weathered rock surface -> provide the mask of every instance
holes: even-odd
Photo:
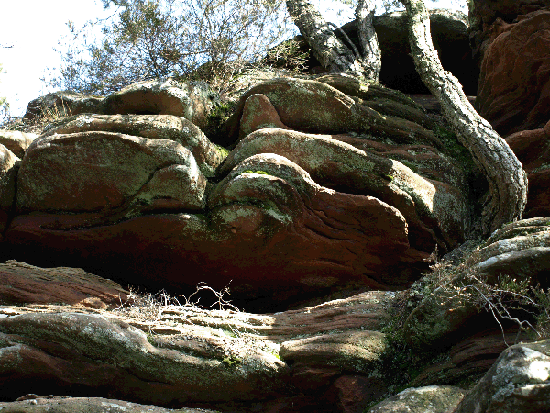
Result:
[[[200,407],[235,413],[357,413],[406,386],[413,387],[370,410],[451,412],[466,392],[442,385],[472,386],[509,344],[531,338],[518,333],[518,324],[501,320],[501,327],[479,301],[470,299],[472,274],[492,284],[505,274],[521,282],[550,287],[550,218],[533,218],[506,225],[482,243],[469,241],[436,266],[436,271],[402,292],[427,269],[432,251],[449,252],[468,236],[477,198],[471,160],[440,121],[436,106],[415,102],[400,93],[378,85],[365,85],[349,75],[331,74],[312,79],[274,79],[261,83],[262,74],[242,80],[242,91],[231,91],[233,99],[241,95],[224,136],[217,128],[216,139],[233,150],[222,165],[225,153],[201,133],[216,97],[200,85],[165,81],[136,84],[105,99],[59,93],[35,102],[36,112],[51,118],[68,113],[75,115],[55,122],[26,149],[24,139],[18,139],[19,159],[7,149],[1,152],[5,167],[0,174],[0,225],[9,225],[2,243],[2,256],[40,261],[57,267],[46,269],[12,261],[0,265],[0,401],[1,411],[171,411],[199,411]],[[476,0],[477,24],[482,23],[487,61],[485,81],[497,83],[509,100],[510,129],[533,125],[508,139],[532,178],[527,214],[546,216],[547,118],[543,119],[546,87],[544,51],[530,56],[545,44],[549,11],[533,0],[495,2]],[[513,346],[463,401],[458,412],[550,410],[548,342]],[[206,310],[193,307],[186,297],[200,281],[220,291],[231,281],[231,297],[239,307],[282,312],[267,314],[241,313],[218,296],[213,301],[232,310]],[[465,22],[460,16],[448,21],[440,57],[459,60]],[[169,290],[178,296],[139,297],[117,284],[79,269],[58,267],[60,261],[129,284]],[[25,393],[88,396],[99,398],[35,398]],[[392,46],[401,55],[404,38]],[[515,115],[516,106],[526,107],[523,117]],[[396,38],[406,28],[403,24],[390,35]],[[344,297],[327,303],[321,296]],[[389,16],[392,25],[403,17]],[[406,65],[391,65],[401,72]]]
[[[101,131],[117,133],[150,139],[168,139],[179,143],[186,149],[190,150],[202,173],[208,177],[212,177],[217,166],[223,161],[225,154],[225,149],[218,147],[208,140],[202,131],[190,121],[185,118],[168,115],[97,115],[88,114],[62,119],[48,126],[40,137],[49,137],[55,135],[71,134],[80,132]]]
[[[550,138],[550,120],[543,128],[528,130],[524,130],[514,133],[505,139],[522,164],[528,176],[528,201],[523,216],[527,218],[545,216],[550,216],[550,193],[548,189],[550,186],[550,147],[547,145]]]
[[[518,335],[517,327],[511,327],[502,332],[494,319],[490,320],[482,315],[478,320],[478,326],[486,324],[489,328],[467,337],[451,347],[443,361],[434,363],[423,369],[411,382],[412,387],[438,384],[457,385],[474,382],[481,378],[495,362],[502,352],[519,339],[529,341],[529,336],[525,334]]]
[[[459,405],[454,413],[487,412],[501,413],[514,412],[542,412],[550,410],[550,340],[515,345],[503,352],[499,358],[487,373],[469,393]]]
[[[426,180],[401,163],[379,156],[372,151],[357,150],[353,145],[368,147],[368,141],[360,138],[308,134],[287,130],[269,128],[256,131],[242,140],[230,154],[220,169],[221,173],[227,173],[239,163],[252,156],[263,153],[275,153],[284,157],[297,164],[310,174],[313,180],[327,187],[336,189],[348,193],[356,193],[374,196],[383,202],[398,209],[407,222],[409,243],[416,249],[430,253],[436,245],[445,250],[463,237],[467,223],[467,215],[464,197],[457,188],[437,181]],[[420,147],[410,147],[411,151],[416,150],[421,153]],[[435,229],[435,222],[439,222],[439,228]],[[457,187],[464,187],[458,182]]]
[[[8,401],[22,395],[19,402],[5,403],[0,406],[17,411],[41,412],[49,406],[57,411],[94,411],[110,403],[108,408],[124,411],[141,408],[147,411],[199,411],[180,407],[203,407],[226,412],[362,412],[372,402],[389,392],[386,375],[392,373],[379,371],[381,358],[392,356],[384,330],[394,315],[392,308],[401,302],[400,294],[373,291],[281,313],[260,315],[228,310],[203,310],[189,304],[175,305],[170,298],[151,299],[138,297],[109,311],[91,306],[29,305],[25,307],[0,307],[0,397]],[[451,349],[449,361],[434,365],[411,383],[461,381],[486,372],[505,344],[498,332],[471,337]],[[459,387],[434,385],[409,389],[380,403],[368,412],[451,412],[466,393]],[[508,399],[505,411],[529,411],[523,396],[528,395],[539,411],[544,411],[548,402],[548,375],[546,359],[536,356],[527,359],[535,364],[527,367],[514,361],[513,366],[520,376],[526,371],[540,381],[517,379],[511,381],[519,390],[496,392],[523,404],[513,410]],[[21,388],[25,393],[50,394],[95,395],[112,399],[90,398],[42,398],[22,393]],[[474,397],[476,402],[490,398],[495,389],[491,388]],[[511,369],[507,361],[496,371],[500,374]],[[129,402],[177,408],[168,410],[153,406],[137,406]],[[485,381],[494,387],[506,380]],[[62,269],[41,271],[51,275]],[[78,291],[80,287],[73,284],[66,287]],[[81,276],[79,271],[66,273]],[[464,412],[475,411],[466,406]],[[36,273],[41,269],[30,267]]]
[[[277,155],[260,154],[239,163],[225,179],[214,188],[207,205],[208,215],[188,214],[157,214],[137,217],[108,225],[91,225],[95,222],[105,222],[105,217],[98,214],[60,215],[37,214],[15,217],[7,236],[11,244],[24,246],[24,254],[31,254],[35,251],[63,251],[63,260],[87,263],[87,268],[102,268],[119,278],[128,272],[132,276],[126,282],[148,285],[156,289],[166,288],[177,289],[203,281],[217,289],[222,289],[232,280],[232,292],[246,294],[248,303],[262,299],[269,309],[269,303],[299,298],[299,291],[318,291],[346,286],[378,288],[406,284],[414,274],[413,266],[429,254],[412,249],[407,238],[406,222],[398,210],[371,196],[343,194],[315,184],[304,170],[287,159]],[[124,270],[122,275],[115,274],[113,268]]]
[[[27,149],[30,145],[30,144],[39,136],[33,133],[27,133],[18,131],[6,130],[0,130],[0,144],[4,145],[8,149],[14,153],[18,158],[22,159]]]
[[[68,91],[52,93],[38,98],[29,103],[25,117],[32,119],[39,116],[51,119],[88,113],[111,115],[125,115],[129,114],[142,115],[169,115],[186,118],[198,127],[203,128],[207,123],[206,119],[218,97],[205,82],[179,82],[170,78],[162,80],[156,80],[140,82],[129,85],[119,91],[105,97],[88,96]]]
[[[345,375],[337,378],[334,382],[334,388],[336,389],[339,401],[338,406],[338,411],[345,413],[354,413],[365,412],[368,405],[384,396],[387,390],[382,380],[374,378],[357,375]]]
[[[0,402],[0,410],[4,413],[79,413],[141,413],[145,412],[152,413],[218,413],[212,410],[188,408],[176,409],[169,409],[151,405],[147,406],[129,402],[98,397],[42,397],[34,395],[23,396],[23,400],[12,402]]]
[[[550,103],[550,82],[548,74],[550,73],[550,6],[519,17],[510,24],[498,19],[487,30],[490,34],[481,64],[479,88],[476,103],[479,113],[488,120],[501,135],[507,135],[520,130],[542,128],[549,119],[547,109]]]
[[[348,371],[366,371],[370,365],[377,361],[386,348],[385,335],[382,333],[374,331],[361,331],[357,332],[334,333],[330,335],[293,340],[286,341],[281,344],[280,355],[282,359],[288,362],[295,362],[299,361],[306,364],[325,364],[331,366],[336,366]]]
[[[22,163],[18,174],[17,209],[20,214],[39,211],[63,213],[72,212],[82,213],[97,212],[105,216],[106,220],[135,215],[137,211],[161,209],[202,210],[206,180],[200,171],[190,151],[174,141],[161,139],[146,139],[110,132],[80,132],[72,134],[43,137],[33,142]]]
[[[496,283],[499,276],[507,272],[512,273],[517,281],[527,280],[534,285],[539,284],[545,288],[550,286],[550,218],[530,218],[507,225],[493,233],[487,241],[480,246],[474,267],[481,277],[486,277],[489,283]]]
[[[45,257],[35,264],[80,266],[124,282],[141,284],[156,289],[169,288],[174,292],[205,282],[220,290],[232,280],[232,289],[244,300],[273,306],[345,289],[368,288],[404,288],[419,276],[433,250],[448,251],[461,242],[469,231],[468,190],[465,167],[451,158],[447,149],[453,138],[439,132],[438,125],[421,107],[402,94],[380,86],[365,85],[346,75],[325,75],[317,81],[283,78],[260,83],[244,94],[228,124],[227,142],[240,141],[222,166],[225,153],[205,137],[189,120],[170,115],[82,115],[55,122],[29,147],[18,174],[17,214],[7,233],[12,258],[26,260],[25,255]],[[175,94],[176,83],[137,84],[104,100],[108,103],[134,102],[121,112],[150,112],[149,92]]]
[[[371,341],[348,339],[374,336],[383,340],[383,334],[369,329],[379,329],[382,322],[388,318],[387,308],[391,305],[394,293],[370,292],[303,309],[268,315],[259,315],[223,310],[202,310],[196,307],[154,304],[144,307],[135,302],[110,312],[96,309],[55,306],[0,307],[0,397],[13,400],[22,391],[40,394],[63,394],[71,389],[72,395],[93,394],[148,404],[179,406],[197,403],[225,411],[256,411],[251,406],[265,406],[264,411],[291,411],[274,407],[290,403],[320,407],[320,411],[334,411],[336,402],[329,397],[313,402],[303,386],[308,383],[314,392],[318,386],[328,388],[339,376],[343,382],[349,381],[349,371],[361,376],[383,350],[379,345],[363,350],[360,345]],[[304,358],[298,363],[286,349],[307,338],[327,343],[348,342],[347,346],[334,346],[327,358]],[[320,382],[318,371],[332,371],[328,381]],[[288,387],[288,381],[302,382],[297,391]],[[348,340],[341,340],[347,333]],[[354,356],[349,358],[352,347]]]
[[[517,282],[527,281],[534,285],[539,284],[547,288],[549,281],[548,277],[549,271],[548,266],[550,250],[550,218],[531,218],[506,225],[492,234],[490,238],[468,254],[459,265],[443,270],[443,277],[447,277],[446,286],[451,282],[467,285],[473,281],[467,278],[472,271],[479,279],[483,279],[494,285],[503,274],[513,275]],[[408,341],[414,348],[420,349],[430,347],[449,347],[458,341],[467,331],[469,335],[487,327],[487,323],[480,318],[481,309],[475,300],[467,299],[467,294],[458,294],[454,288],[441,288],[425,293],[421,304],[412,311],[404,326],[404,331]]]
[[[178,82],[172,79],[147,81],[132,84],[106,97],[103,103],[102,113],[109,115],[122,114],[140,114],[171,115],[186,118],[202,129],[206,124],[206,119],[217,97],[207,84],[199,82]]]
[[[369,132],[375,134],[386,134],[398,142],[419,142],[442,145],[435,136],[433,132],[412,121],[408,120],[406,116],[384,116],[368,105],[373,102],[364,100],[360,96],[367,97],[380,94],[369,92],[368,87],[357,87],[357,96],[349,96],[329,84],[337,85],[329,77],[325,83],[309,80],[304,80],[293,78],[281,78],[267,81],[253,87],[241,97],[234,114],[227,123],[227,140],[221,144],[232,144],[237,140],[245,137],[249,130],[239,131],[243,110],[250,95],[265,95],[278,114],[282,124],[293,130],[311,133],[332,134],[351,132]],[[393,98],[395,93],[386,93],[386,97]],[[418,109],[418,105],[409,100],[410,105]],[[379,87],[372,89],[376,91],[384,89]],[[405,103],[402,97],[400,103]]]
[[[46,385],[42,380],[48,380],[54,390],[60,392],[72,385],[86,386],[90,391],[101,392],[115,398],[161,405],[202,401],[219,402],[237,399],[244,400],[267,398],[282,386],[282,378],[288,367],[263,346],[228,337],[211,329],[210,335],[205,328],[195,332],[195,342],[190,341],[190,336],[173,337],[158,344],[143,332],[132,327],[120,320],[99,315],[71,313],[36,313],[0,318],[0,340],[2,344],[2,356],[0,363],[2,390],[2,397],[9,397],[18,389],[24,388],[33,393],[44,391],[40,387]],[[24,377],[34,377],[32,382]]]
[[[41,117],[55,119],[66,116],[77,115],[83,113],[101,113],[102,109],[103,97],[89,96],[69,91],[65,91],[47,94],[31,101],[27,106],[27,111],[24,118],[32,119]]]
[[[408,388],[397,395],[389,398],[369,410],[368,413],[452,413],[457,405],[463,398],[466,392],[461,388],[450,386],[425,386],[427,387]]]
[[[469,17],[470,25],[469,29],[470,43],[472,50],[474,59],[480,62],[487,48],[491,41],[492,32],[490,28],[494,22],[500,19],[507,23],[512,23],[519,15],[526,15],[549,5],[546,0],[502,0],[496,1],[478,0],[474,0],[469,3]]]
[[[79,305],[96,308],[107,308],[107,306],[116,306],[128,301],[129,292],[114,282],[74,268],[41,268],[24,263],[12,261],[0,264],[0,305],[20,305],[28,303],[35,304],[57,304],[62,303],[70,305]]]

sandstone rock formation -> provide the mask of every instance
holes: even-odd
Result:
[[[199,82],[180,83],[170,78],[164,81],[148,81],[136,83],[128,86],[117,92],[106,97],[103,103],[103,113],[108,115],[121,114],[149,114],[170,115],[183,117],[191,121],[198,126],[203,128],[206,124],[206,117],[210,111],[216,98],[216,94],[212,92],[207,84]]]
[[[407,381],[412,378],[396,377],[395,366],[407,356],[396,351],[394,334],[401,334],[395,320],[403,309],[403,294],[373,291],[274,314],[251,314],[230,309],[204,310],[186,301],[175,302],[173,298],[162,296],[158,300],[133,296],[131,301],[96,306],[81,302],[79,306],[31,304],[41,296],[28,295],[29,305],[0,306],[0,399],[21,401],[0,404],[5,409],[42,412],[49,406],[64,411],[111,407],[140,408],[162,412],[161,407],[204,407],[214,411],[250,413],[257,411],[286,412],[359,412],[391,391],[391,383]],[[473,411],[472,403],[486,411],[489,405],[505,411],[529,411],[526,406],[535,406],[543,411],[548,404],[547,342],[513,346],[501,355],[497,363],[461,403],[465,391],[455,386],[485,373],[506,346],[499,332],[495,334],[472,335],[432,362],[411,382],[412,387],[370,408],[368,413],[410,411],[452,412],[460,401],[460,413]],[[63,291],[89,295],[91,282],[104,291],[99,278],[70,269],[43,270],[23,264],[12,262],[4,267],[56,280],[63,275]],[[73,399],[41,398],[32,394],[69,394],[74,396],[93,395],[110,398]],[[19,279],[20,286],[32,286],[34,281]],[[80,277],[81,283],[67,280],[68,275]],[[505,338],[511,340],[518,335],[510,332]],[[512,240],[522,237],[516,233]],[[153,406],[142,407],[133,403]]]
[[[547,216],[550,210],[546,193],[548,185],[546,166],[549,162],[545,144],[548,135],[543,130],[549,119],[546,110],[550,101],[548,78],[549,67],[548,42],[548,22],[550,18],[550,6],[546,1],[527,0],[491,2],[475,0],[470,15],[472,22],[471,33],[472,45],[481,69],[479,88],[476,104],[480,114],[487,118],[498,132],[507,137],[507,141],[522,163],[528,175],[529,185],[528,203],[523,217]]]
[[[546,288],[549,284],[548,258],[550,253],[550,227],[548,218],[533,218],[512,223],[493,233],[489,239],[473,250],[469,250],[467,255],[458,266],[445,269],[445,263],[435,275],[447,280],[462,281],[466,293],[473,279],[467,277],[472,273],[479,279],[487,280],[491,284],[496,284],[503,275],[510,275],[518,282],[527,281],[534,285],[540,284]],[[479,302],[466,300],[466,296],[450,289],[441,288],[424,296],[420,304],[412,312],[405,323],[404,330],[410,344],[417,349],[428,347],[443,347],[452,345],[465,335],[486,329],[489,321],[479,317],[483,307],[489,303],[481,298]]]
[[[23,305],[28,303],[45,305],[50,304],[63,304],[96,308],[106,308],[110,306],[117,306],[129,301],[129,292],[116,283],[78,269],[70,268],[41,268],[24,263],[12,261],[0,264],[0,305]]]
[[[33,133],[28,133],[16,131],[6,130],[0,130],[0,144],[4,145],[8,149],[14,153],[18,158],[22,159],[27,149],[30,145],[30,144],[39,136]]]
[[[207,177],[213,177],[216,169],[225,157],[225,150],[213,144],[198,127],[186,118],[169,115],[95,115],[89,114],[61,119],[45,128],[42,137],[48,137],[56,134],[61,135],[81,132],[98,131],[120,133],[150,139],[167,139],[175,141],[190,150],[202,173]]]
[[[506,138],[531,177],[527,219],[505,225],[485,240],[472,239],[480,206],[476,202],[485,186],[470,157],[438,115],[436,106],[425,111],[427,97],[409,97],[380,85],[367,85],[345,74],[277,78],[270,72],[245,76],[230,90],[235,110],[221,128],[208,117],[217,99],[206,87],[169,80],[132,85],[122,92],[99,98],[57,93],[32,104],[28,112],[67,109],[37,137],[10,133],[0,151],[0,256],[7,262],[0,263],[0,412],[94,412],[117,411],[258,413],[501,412],[545,411],[550,409],[548,333],[550,273],[550,207],[547,185],[549,126],[543,114],[545,79],[541,70],[535,80],[522,77],[538,56],[510,65],[519,39],[543,41],[548,13],[536,0],[475,1],[473,40],[488,58],[501,62],[506,71],[523,75],[499,81],[500,66],[485,65],[485,80],[503,85],[518,79],[519,100],[529,115],[513,118],[505,127],[519,131]],[[441,54],[463,33],[465,24],[459,17]],[[517,99],[508,88],[503,98]]]
[[[317,81],[282,77],[257,84],[242,96],[226,126],[225,144],[235,146],[230,154],[210,141],[190,120],[208,106],[203,91],[196,92],[196,84],[180,90],[175,82],[138,84],[103,99],[102,112],[137,114],[113,115],[83,114],[54,121],[28,149],[18,172],[16,213],[6,234],[12,257],[41,256],[40,265],[77,265],[121,281],[176,291],[204,282],[219,290],[229,283],[241,302],[262,304],[265,309],[337,290],[361,288],[389,289],[407,287],[427,266],[426,260],[434,250],[447,251],[460,243],[470,231],[468,182],[470,167],[453,159],[459,146],[437,121],[407,97],[384,87],[363,85],[355,79],[342,75],[327,75]],[[179,95],[178,110],[169,109]],[[168,112],[180,115],[143,114]],[[190,96],[197,96],[199,107]]]
[[[161,80],[145,81],[132,84],[119,91],[105,97],[97,96],[87,96],[68,91],[49,94],[38,98],[29,103],[25,117],[32,119],[38,117],[45,117],[51,119],[88,113],[112,115],[120,114],[161,115],[171,115],[188,119],[196,125],[202,127],[206,126],[206,119],[217,99],[217,95],[213,92],[207,84],[200,82],[192,82],[184,83],[168,78]]]
[[[101,112],[103,98],[98,96],[90,96],[84,95],[70,91],[65,91],[47,94],[31,101],[27,106],[27,111],[24,118],[33,119],[43,117],[51,119],[83,113],[94,113]]]
[[[550,137],[550,121],[548,121],[543,128],[523,130],[510,135],[505,139],[511,148],[522,163],[524,170],[528,173],[529,189],[528,202],[524,214],[525,218],[550,215],[550,196],[548,189],[550,186],[550,151],[547,144]]]
[[[515,345],[503,352],[499,358],[487,373],[456,408],[455,413],[468,413],[473,411],[502,413],[514,411],[521,412],[538,411],[542,412],[550,409],[550,341],[546,340],[532,343]]]
[[[465,395],[465,391],[459,388],[450,386],[427,386],[418,388],[408,388],[397,395],[387,399],[381,403],[369,410],[369,413],[421,413],[428,412],[439,413],[452,412]]]
[[[223,310],[202,310],[193,306],[157,305],[151,308],[129,304],[114,311],[57,306],[0,307],[0,364],[1,398],[12,397],[19,392],[63,394],[71,389],[137,402],[160,405],[207,405],[227,411],[246,411],[255,404],[275,406],[287,399],[306,405],[312,403],[307,393],[316,392],[321,388],[330,389],[335,378],[346,381],[350,374],[360,374],[377,361],[377,357],[384,351],[384,334],[376,331],[388,317],[387,310],[396,296],[392,293],[371,292],[302,309],[271,315],[259,315]],[[316,401],[318,407],[332,409],[329,398]],[[291,391],[287,383],[294,383],[299,391]],[[334,335],[335,328],[342,332]]]
[[[548,77],[550,70],[550,46],[548,22],[550,18],[550,7],[519,16],[512,22],[508,23],[498,18],[486,31],[490,33],[481,63],[479,88],[476,104],[481,115],[487,119],[500,134],[505,135],[525,129],[542,128],[549,119],[547,109],[550,102],[550,83]]]
[[[67,413],[101,413],[110,412],[141,413],[145,412],[156,413],[218,413],[212,410],[184,408],[186,409],[169,409],[156,406],[146,406],[134,403],[98,397],[40,397],[35,395],[23,396],[23,400],[12,402],[0,402],[0,410],[5,413],[27,412],[32,413],[44,413],[48,412]]]

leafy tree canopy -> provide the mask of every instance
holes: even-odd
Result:
[[[182,79],[197,78],[220,84],[251,62],[259,61],[266,53],[269,48],[297,33],[295,26],[290,23],[283,0],[102,0],[104,7],[114,12],[110,17],[102,20],[89,21],[84,28],[78,28],[72,23],[68,22],[69,35],[60,44],[61,64],[42,79],[50,86],[57,89],[70,90],[87,94],[108,94],[134,82],[170,76]],[[335,12],[355,9],[358,0],[341,0],[337,2],[318,2]],[[376,0],[377,13],[394,11],[399,5],[399,0]],[[452,0],[463,4],[466,0]],[[438,0],[430,1],[436,5]],[[354,18],[352,13],[347,18]]]
[[[280,0],[102,0],[106,8],[114,8],[114,15],[102,21],[88,22],[87,27],[80,29],[69,23],[70,36],[64,45],[60,75],[46,81],[52,86],[90,94],[104,94],[117,90],[130,83],[143,80],[170,76],[186,78],[190,77],[202,66],[201,77],[207,80],[225,78],[241,68],[248,62],[257,59],[292,30],[287,27],[284,5]],[[91,32],[99,28],[101,36],[90,36]]]

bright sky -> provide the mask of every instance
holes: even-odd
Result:
[[[106,16],[108,12],[104,12],[101,0],[0,0],[0,46],[14,46],[10,48],[0,48],[0,62],[4,67],[4,73],[0,73],[0,96],[5,96],[10,104],[11,116],[19,117],[24,115],[27,103],[31,100],[50,92],[40,78],[44,75],[46,68],[53,68],[59,66],[60,55],[53,50],[57,45],[61,37],[69,33],[65,23],[70,20],[74,22],[76,27],[81,27],[87,20]],[[441,0],[437,2],[437,8],[450,8],[457,9],[466,0]],[[433,0],[426,1],[427,7],[433,7]],[[321,3],[325,3],[330,0],[317,0]]]

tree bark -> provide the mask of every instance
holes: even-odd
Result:
[[[411,49],[416,68],[424,83],[440,103],[444,114],[454,129],[460,142],[469,150],[479,168],[484,172],[489,184],[489,192],[484,202],[481,223],[482,234],[486,235],[507,223],[521,218],[527,199],[527,178],[521,164],[508,145],[491,126],[488,121],[481,117],[468,101],[458,80],[450,73],[445,71],[434,48],[431,36],[429,15],[422,0],[400,0],[407,10],[409,16]]]
[[[294,22],[310,46],[314,56],[324,68],[332,72],[350,72],[371,82],[378,82],[380,67],[380,54],[378,46],[378,40],[372,24],[372,18],[374,14],[374,0],[359,0],[355,16],[364,20],[358,21],[360,38],[365,44],[360,46],[366,54],[362,55],[350,41],[349,47],[336,36],[331,24],[326,22],[313,5],[306,0],[286,0],[288,11]]]
[[[378,83],[379,79],[381,64],[381,56],[377,34],[374,28],[373,21],[375,10],[375,2],[372,0],[359,0],[357,6],[355,14],[358,28],[358,35],[360,46],[362,49],[362,65],[364,69],[364,76],[367,80]]]

